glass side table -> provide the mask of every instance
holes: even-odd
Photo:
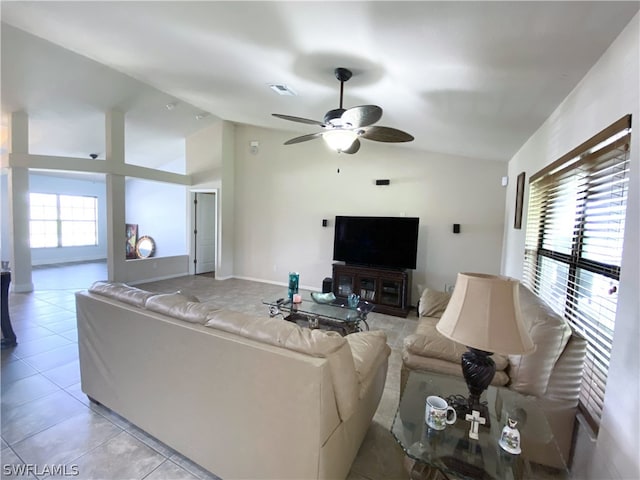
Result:
[[[526,396],[502,387],[490,387],[483,395],[482,401],[486,401],[490,414],[491,427],[479,426],[479,440],[469,438],[470,423],[461,415],[453,425],[447,425],[445,430],[435,431],[425,424],[425,400],[428,395],[436,395],[446,398],[452,395],[468,395],[467,386],[462,378],[433,373],[411,372],[409,376],[392,425],[391,432],[406,454],[413,462],[412,478],[463,479],[501,479],[514,480],[569,479],[569,473],[543,411],[536,404],[536,398]],[[516,418],[521,436],[522,454],[513,455],[503,450],[498,444],[502,430],[509,417]]]
[[[300,291],[302,302],[294,304],[286,299],[286,293],[279,299],[263,299],[262,303],[268,306],[271,318],[280,314],[286,320],[296,323],[300,320],[306,326],[310,328],[322,328],[335,329],[343,335],[356,332],[363,331],[361,324],[368,330],[367,315],[374,309],[373,305],[365,301],[360,301],[357,308],[349,308],[345,305],[346,301],[336,299],[333,303],[322,304],[314,301],[309,292]]]

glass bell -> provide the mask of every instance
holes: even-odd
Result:
[[[500,447],[506,451],[512,454],[521,454],[520,439],[520,433],[516,427],[518,422],[512,418],[508,418],[507,425],[503,428],[499,442]]]

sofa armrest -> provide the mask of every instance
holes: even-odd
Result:
[[[345,338],[350,346],[353,357],[355,369],[358,381],[360,385],[360,398],[366,391],[371,380],[374,378],[379,366],[389,357],[391,350],[386,342],[387,338],[385,333],[381,331],[371,331],[348,334]]]
[[[547,388],[544,397],[550,400],[569,402],[573,407],[578,405],[587,346],[587,341],[577,332],[573,332],[563,352],[557,362],[550,376]]]
[[[536,347],[533,352],[523,355],[509,355],[510,364],[509,373],[511,380],[510,388],[525,394],[543,397],[547,391],[550,377],[572,333],[568,322],[536,295],[521,284],[519,291],[522,318],[524,325]]]

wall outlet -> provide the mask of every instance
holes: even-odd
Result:
[[[452,293],[455,285],[446,284],[445,282],[445,292],[450,293]]]

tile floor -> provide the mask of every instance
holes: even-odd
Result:
[[[66,478],[119,479],[214,479],[218,478],[156,440],[106,408],[90,403],[80,388],[74,292],[87,287],[94,281],[106,278],[106,263],[91,263],[79,265],[64,265],[52,268],[36,268],[33,272],[35,291],[27,294],[9,294],[9,304],[11,320],[18,339],[18,346],[1,352],[1,478]],[[348,478],[354,480],[400,479],[407,477],[402,465],[402,453],[389,432],[399,397],[400,348],[403,338],[415,328],[415,318],[402,319],[379,314],[371,314],[371,327],[385,329],[392,351],[386,388],[370,429],[355,460]],[[187,290],[203,300],[216,301],[227,307],[267,315],[261,299],[282,292],[282,287],[240,280],[217,281],[204,276],[187,276],[138,286],[153,291]]]

